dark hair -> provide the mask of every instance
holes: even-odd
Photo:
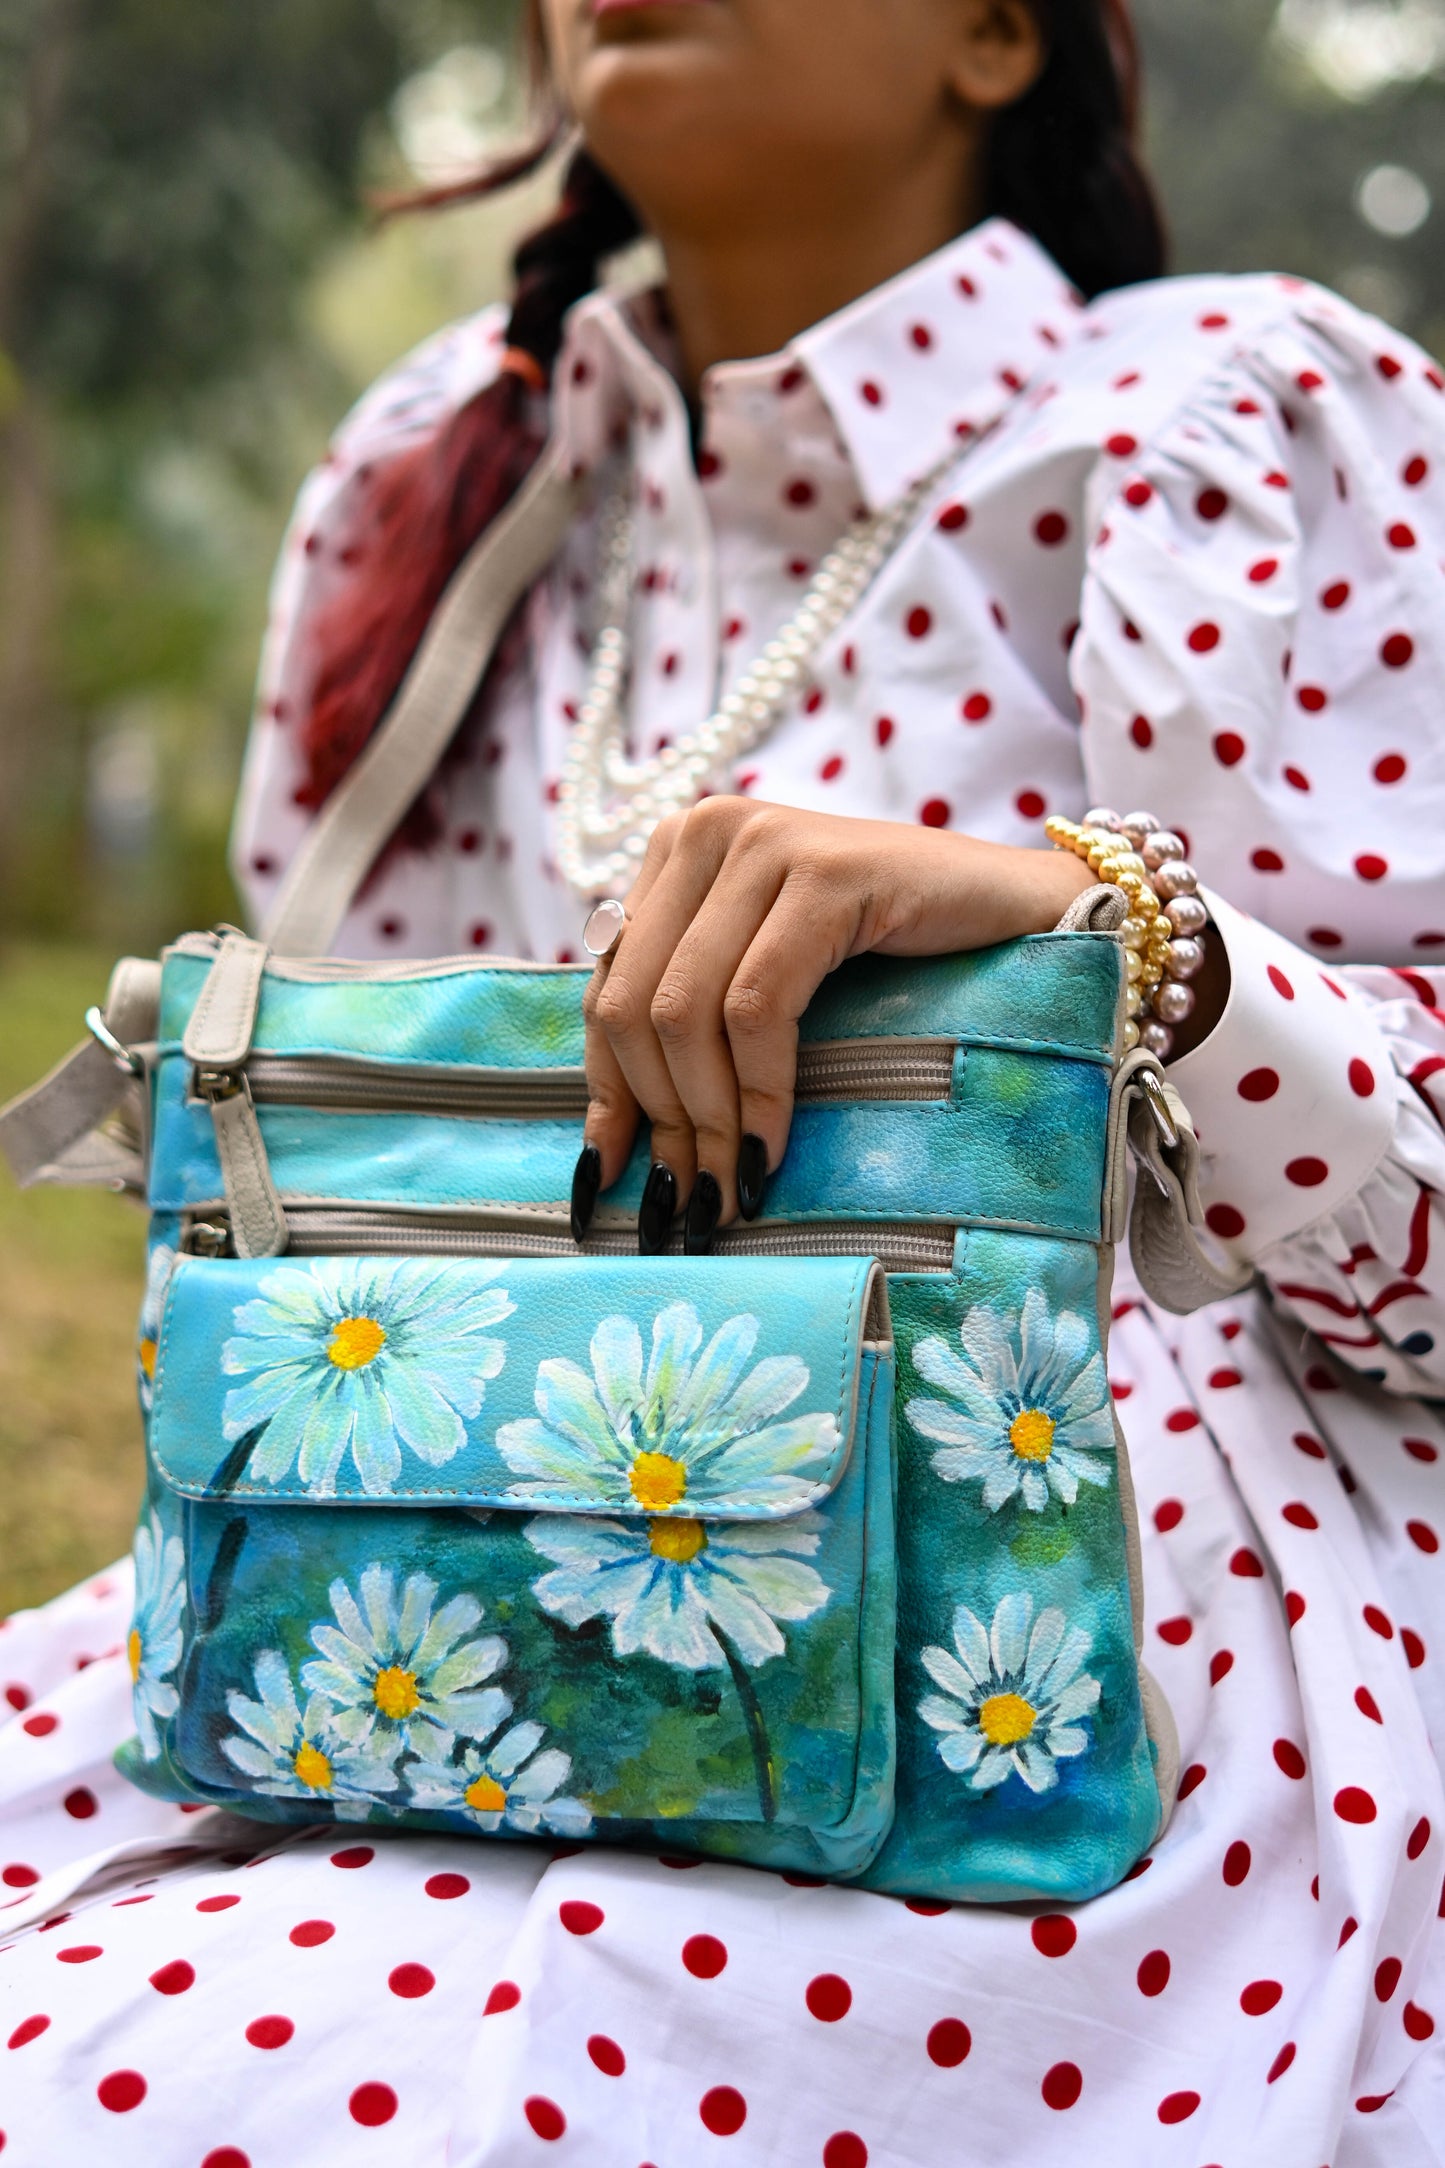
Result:
[[[471,546],[517,490],[541,449],[536,397],[549,383],[569,309],[597,284],[602,262],[642,232],[637,213],[584,149],[570,157],[557,214],[522,242],[516,254],[507,361],[497,381],[453,414],[436,436],[375,466],[356,513],[358,530],[347,544],[347,588],[308,626],[313,680],[302,732],[305,775],[297,801],[318,807],[349,768],[389,708],[446,584]],[[988,147],[982,209],[1031,231],[1086,297],[1163,273],[1166,243],[1156,197],[1136,154],[1140,59],[1126,0],[1032,0],[1048,44],[1048,59],[1033,89],[995,119]],[[526,16],[529,65],[543,125],[530,149],[460,185],[389,203],[385,209],[434,207],[492,193],[537,170],[559,139],[564,125],[549,76],[536,1]],[[440,835],[440,794],[434,784],[410,811],[395,841],[424,849]],[[464,722],[452,754],[468,741]]]

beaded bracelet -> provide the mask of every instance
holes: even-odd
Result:
[[[1175,1028],[1194,1011],[1196,995],[1189,983],[1205,964],[1204,932],[1209,913],[1197,894],[1197,872],[1186,862],[1184,840],[1145,811],[1120,816],[1109,808],[1093,808],[1079,824],[1055,815],[1044,824],[1049,841],[1086,861],[1102,881],[1120,887],[1130,907],[1120,931],[1125,948],[1129,985],[1126,1004],[1125,1049],[1141,1044],[1164,1061],[1173,1050]]]

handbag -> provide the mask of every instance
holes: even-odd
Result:
[[[385,727],[319,818],[262,940],[226,927],[119,966],[86,1044],[0,1118],[0,1140],[22,1180],[101,1181],[145,1195],[153,1229],[136,1359],[148,1449],[129,1652],[136,1728],[118,1763],[146,1791],[264,1818],[663,1846],[935,1900],[1084,1899],[1120,1881],[1168,1821],[1179,1761],[1169,1709],[1139,1659],[1143,1599],[1129,1461],[1106,1381],[1111,1253],[1131,1213],[1135,1269],[1165,1306],[1185,1310],[1240,1284],[1200,1247],[1194,1132],[1152,1055],[1121,1052],[1126,978],[1116,889],[1091,890],[1056,932],[961,957],[855,960],[827,979],[802,1020],[794,1133],[756,1223],[724,1232],[708,1258],[633,1255],[647,1140],[577,1246],[566,1205],[584,1108],[582,970],[471,959],[361,965],[320,957],[357,881],[436,759],[517,596],[549,556],[570,492],[548,462],[457,574]]]

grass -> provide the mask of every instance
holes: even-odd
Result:
[[[21,1193],[0,1161],[0,1613],[44,1600],[127,1550],[142,1486],[143,1468],[132,1349],[144,1269],[145,1218],[134,1202],[108,1193],[38,1189]],[[103,996],[112,957],[87,948],[15,944],[0,954],[0,1103],[30,1084],[83,1035],[83,1010]]]

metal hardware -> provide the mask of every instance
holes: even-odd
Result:
[[[220,1222],[194,1221],[185,1231],[180,1247],[182,1254],[211,1259],[229,1254],[231,1250],[231,1238],[229,1226]]]
[[[1139,1073],[1138,1082],[1163,1147],[1167,1152],[1176,1149],[1180,1141],[1179,1133],[1169,1108],[1163,1084],[1159,1076],[1151,1070],[1145,1069]]]
[[[244,1092],[249,1097],[249,1087],[243,1071],[208,1069],[198,1067],[193,1070],[191,1091],[193,1097],[213,1105],[233,1098]]]
[[[86,1010],[84,1020],[87,1028],[118,1068],[132,1075],[142,1075],[144,1066],[141,1060],[120,1042],[107,1026],[101,1009],[94,1005]]]

